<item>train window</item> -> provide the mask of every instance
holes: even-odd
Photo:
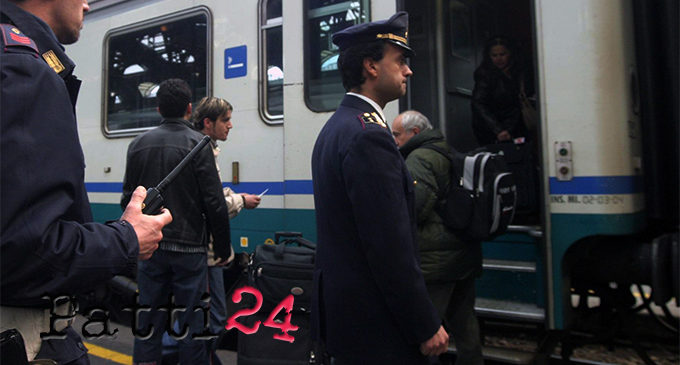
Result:
[[[210,20],[208,11],[202,8],[139,24],[111,31],[105,38],[104,113],[104,133],[109,137],[114,137],[135,135],[156,126],[160,123],[160,117],[157,112],[156,92],[160,83],[168,78],[180,78],[186,80],[192,88],[194,102],[207,95],[209,87],[209,24]]]
[[[308,0],[305,4],[306,13],[305,30],[305,100],[308,107],[314,111],[330,111],[337,107],[345,92],[337,66],[338,48],[332,43],[331,34],[353,25],[370,21],[370,0],[349,1],[337,0]]]
[[[472,29],[469,20],[471,18],[469,6],[459,1],[453,1],[449,3],[451,33],[451,51],[453,55],[469,61],[473,62],[474,51],[472,37]]]
[[[260,80],[261,78],[260,103],[261,113],[266,121],[276,121],[281,122],[283,118],[283,68],[282,45],[282,0],[261,0],[260,5],[260,57]]]

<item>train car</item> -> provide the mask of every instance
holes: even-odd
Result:
[[[678,303],[678,105],[678,3],[670,0],[651,3],[628,0],[444,0],[422,1],[355,0],[245,1],[217,0],[91,0],[80,41],[66,49],[78,66],[75,73],[84,80],[77,106],[79,131],[86,158],[86,182],[95,218],[100,221],[118,218],[126,149],[133,137],[160,123],[155,107],[155,90],[162,80],[173,77],[185,78],[192,86],[195,100],[207,95],[226,98],[234,105],[233,128],[218,160],[225,185],[239,192],[258,194],[267,190],[259,208],[243,212],[232,221],[232,241],[237,251],[252,252],[256,245],[271,243],[276,231],[299,231],[312,240],[316,238],[310,156],[316,136],[344,94],[337,66],[337,48],[331,43],[331,34],[350,25],[388,17],[399,9],[410,13],[409,37],[416,54],[409,62],[413,71],[406,96],[387,105],[385,115],[391,121],[402,110],[415,109],[427,115],[455,149],[464,152],[477,148],[471,125],[470,101],[474,85],[473,72],[482,60],[484,39],[500,33],[515,40],[533,77],[531,86],[540,121],[534,139],[536,203],[532,211],[510,227],[508,233],[484,244],[484,273],[478,282],[478,314],[535,323],[550,331],[569,329],[579,318],[575,298],[598,297],[602,303],[629,306],[630,285],[642,283],[657,304]]]

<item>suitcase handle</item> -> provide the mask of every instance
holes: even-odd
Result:
[[[277,246],[277,251],[283,252],[283,247],[284,247],[289,244],[296,243],[299,245],[297,246],[305,247],[314,250],[316,249],[316,244],[302,237],[296,237],[294,238],[281,240],[283,241],[275,246]]]
[[[302,232],[280,231],[275,233],[275,239],[276,245],[280,244],[283,246],[288,245],[286,244],[296,243],[300,246],[308,248],[314,250],[316,249],[316,244],[302,237]]]
[[[280,238],[285,237],[289,237],[293,238],[298,237],[302,237],[302,233],[300,232],[286,231],[277,231],[279,232],[275,232],[275,243],[278,244],[280,243]]]
[[[309,248],[313,250],[317,249],[316,248],[316,244],[302,237],[298,237],[294,240],[290,240],[290,242],[297,242],[299,246],[301,246]]]

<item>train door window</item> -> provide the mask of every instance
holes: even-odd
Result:
[[[370,4],[368,0],[351,1],[335,0],[308,0],[305,4],[306,16],[305,25],[305,100],[307,105],[311,110],[320,112],[333,110],[337,107],[345,92],[337,65],[338,49],[332,42],[331,38],[332,34],[353,25],[370,21],[370,16],[369,12]]]
[[[157,109],[156,93],[160,83],[166,79],[179,78],[187,81],[192,89],[194,102],[207,95],[209,88],[210,16],[206,8],[193,9],[193,10],[111,31],[105,38],[104,105],[103,131],[107,137],[114,137],[135,135],[156,126],[161,122]]]
[[[260,94],[260,106],[262,115],[267,123],[276,122],[281,123],[283,119],[283,68],[282,45],[282,0],[260,0],[260,57],[260,83],[261,87]]]

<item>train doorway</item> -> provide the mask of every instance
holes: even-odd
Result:
[[[509,152],[506,158],[515,177],[518,188],[517,208],[513,225],[541,227],[541,168],[540,123],[533,124],[530,130],[521,114],[519,93],[521,84],[534,105],[538,105],[536,98],[535,48],[532,7],[532,0],[436,0],[424,2],[404,1],[401,8],[409,12],[409,42],[417,54],[410,61],[413,72],[408,93],[400,105],[402,109],[415,109],[428,116],[435,126],[441,130],[450,145],[460,152],[469,152],[481,146],[492,152]],[[500,39],[511,50],[510,67],[504,72],[491,62],[485,47],[490,41]],[[499,132],[486,127],[492,123],[516,126],[507,129],[509,136],[507,142],[515,142],[515,146],[497,145]],[[486,58],[488,63],[479,73],[479,86],[475,97],[475,74]],[[488,122],[482,115],[491,115],[492,122]],[[477,109],[473,117],[473,100]]]
[[[410,42],[417,55],[410,60],[414,73],[406,100],[401,103],[402,109],[416,109],[428,116],[437,127],[443,131],[449,143],[460,152],[467,152],[479,146],[472,129],[471,99],[474,87],[474,72],[483,60],[484,43],[493,36],[502,36],[508,38],[516,45],[516,58],[528,75],[529,89],[534,90],[533,61],[535,56],[532,26],[531,0],[484,0],[480,1],[464,0],[437,0],[433,1],[403,1],[402,9],[408,11],[410,20],[409,31]]]

